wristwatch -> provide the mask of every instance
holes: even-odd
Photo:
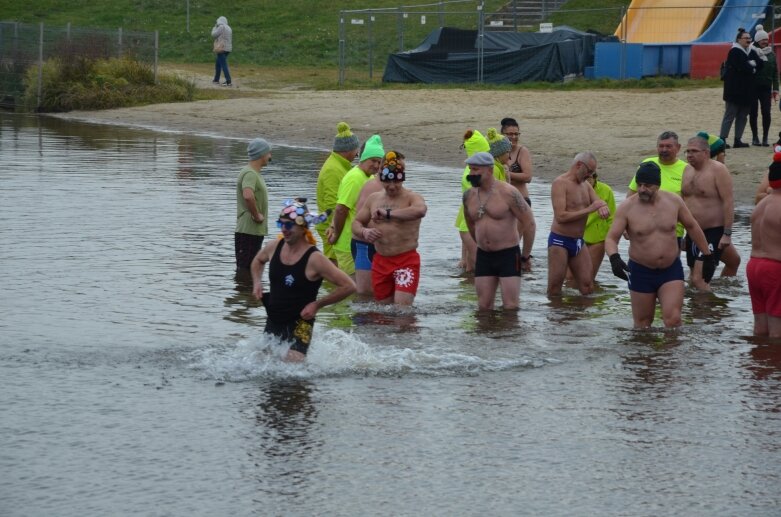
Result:
[[[386,219],[388,219],[388,221],[391,217],[391,210],[390,208],[386,208]]]

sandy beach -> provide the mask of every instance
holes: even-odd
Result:
[[[245,138],[263,136],[273,143],[330,149],[338,121],[347,121],[362,140],[376,132],[381,134],[386,147],[401,150],[413,161],[461,169],[465,155],[459,147],[466,128],[476,128],[484,132],[506,116],[515,117],[521,124],[521,140],[532,152],[535,177],[549,181],[565,170],[575,153],[589,149],[597,153],[600,178],[619,191],[624,191],[641,159],[655,154],[655,139],[661,131],[672,130],[679,134],[682,145],[699,131],[718,133],[723,111],[720,88],[674,91],[633,91],[603,90],[564,92],[560,91],[496,91],[440,90],[308,91],[258,90],[256,97],[158,105],[102,111],[74,112],[57,115],[64,118]],[[727,164],[734,177],[736,205],[752,205],[755,189],[772,158],[771,147],[753,147],[728,151]],[[781,114],[773,108],[774,125],[771,129],[771,142],[777,138]],[[751,136],[748,126],[742,140],[750,142]]]

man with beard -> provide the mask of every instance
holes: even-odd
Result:
[[[732,178],[724,164],[710,158],[710,146],[704,138],[697,136],[688,141],[685,153],[689,164],[685,169],[682,184],[682,194],[683,200],[704,233],[709,244],[709,251],[714,254],[717,264],[723,252],[733,247],[731,239],[734,211]],[[691,272],[690,279],[693,286],[702,291],[710,291],[710,277],[703,276],[703,251],[693,243],[688,233],[685,240],[687,262]],[[728,271],[725,266],[725,275],[734,276],[737,268]]]
[[[681,196],[681,189],[683,173],[686,166],[686,162],[678,158],[681,146],[678,139],[678,135],[672,131],[665,131],[657,137],[657,156],[646,158],[643,162],[653,162],[660,168],[661,174],[661,183],[660,190],[672,193]],[[630,182],[627,197],[635,195],[638,189],[634,177]],[[676,234],[678,238],[682,240],[684,233],[684,229],[682,225],[678,224],[676,228]]]
[[[634,328],[648,328],[653,322],[657,298],[660,304],[665,327],[676,327],[681,325],[681,312],[684,295],[684,277],[676,231],[676,223],[682,223],[694,242],[703,252],[703,274],[712,276],[715,263],[713,254],[709,251],[707,241],[701,229],[680,197],[660,190],[661,171],[655,163],[647,161],[640,164],[636,174],[637,195],[629,197],[617,208],[613,224],[607,236],[605,246],[614,275],[628,281],[634,324]],[[629,238],[629,266],[624,262],[618,252],[618,242],[625,230]]]
[[[464,213],[469,232],[477,244],[475,271],[475,286],[480,310],[492,310],[497,289],[501,285],[503,309],[514,310],[518,308],[522,264],[530,259],[532,240],[524,239],[522,252],[519,246],[520,237],[519,226],[523,230],[534,223],[530,208],[517,189],[508,183],[496,180],[493,175],[494,156],[486,152],[477,152],[464,162],[470,167],[470,174],[466,177],[472,186],[463,196]]]
[[[420,273],[420,257],[417,251],[420,224],[427,211],[424,199],[418,194],[402,186],[406,176],[403,160],[393,151],[389,151],[385,156],[382,168],[378,174],[383,190],[369,195],[359,210],[352,224],[352,231],[354,239],[374,244],[376,252],[371,263],[372,285],[375,301],[385,304],[411,305],[414,301],[418,286]]]

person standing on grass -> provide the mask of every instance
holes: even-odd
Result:
[[[232,85],[227,59],[232,49],[232,30],[228,24],[227,20],[224,16],[220,16],[212,30],[211,35],[214,40],[213,49],[216,55],[215,69],[215,73],[213,81],[214,84],[220,84],[220,73],[224,74],[225,82],[221,85],[229,87]]]

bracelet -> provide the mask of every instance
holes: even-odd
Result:
[[[723,232],[724,235],[730,237],[731,237],[732,233],[732,229],[725,229]]]
[[[391,210],[390,208],[386,208],[386,219],[388,219],[388,221],[391,217]]]
[[[525,257],[521,255],[521,262],[524,263],[530,261],[532,257],[531,253],[528,257]]]

